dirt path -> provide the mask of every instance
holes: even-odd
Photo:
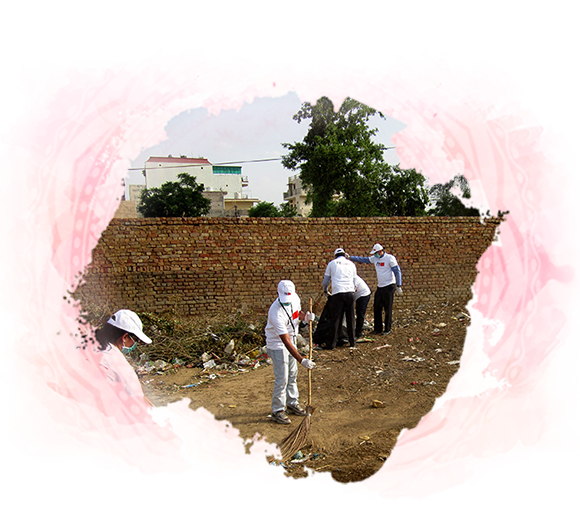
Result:
[[[289,476],[308,476],[303,466],[316,471],[329,471],[338,482],[362,481],[376,472],[388,458],[401,430],[414,427],[424,415],[430,411],[437,397],[443,394],[449,381],[458,369],[469,319],[463,306],[443,304],[396,312],[392,334],[375,337],[365,334],[374,341],[357,344],[357,349],[338,348],[333,351],[315,350],[312,356],[317,365],[312,375],[313,389],[312,402],[316,409],[313,415],[308,445],[300,450],[306,458],[299,462],[285,462],[286,472]],[[272,367],[265,362],[260,362],[260,366],[239,371],[214,371],[215,378],[210,379],[208,371],[180,367],[161,374],[147,374],[142,377],[146,394],[155,405],[163,405],[187,396],[192,400],[191,408],[205,407],[219,419],[227,420],[239,430],[242,438],[252,440],[258,435],[273,443],[280,443],[304,418],[291,416],[292,423],[286,426],[273,423],[268,419],[274,377]],[[302,401],[306,406],[307,394],[307,373],[300,367],[298,382]],[[203,382],[191,387],[182,387]]]

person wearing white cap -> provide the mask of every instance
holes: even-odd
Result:
[[[400,269],[396,259],[393,255],[386,253],[382,245],[376,243],[370,252],[371,257],[348,256],[350,260],[357,263],[371,263],[375,265],[377,276],[378,285],[374,297],[374,334],[390,333],[392,325],[392,312],[394,293],[402,294],[402,277]],[[383,324],[383,310],[384,312],[384,327]]]
[[[345,257],[345,251],[341,248],[337,248],[334,253],[334,259],[327,264],[322,284],[323,290],[326,293],[330,284],[332,285],[332,294],[330,300],[330,318],[333,329],[332,341],[328,343],[328,348],[332,350],[336,347],[341,324],[344,316],[346,316],[347,334],[351,348],[355,346],[355,301],[354,297],[356,288],[355,281],[357,275],[356,266]]]
[[[309,370],[315,366],[314,362],[301,356],[297,349],[296,344],[299,324],[301,320],[308,321],[314,320],[314,315],[309,312],[302,312],[299,298],[295,291],[294,283],[289,280],[281,280],[277,286],[278,297],[271,305],[268,312],[267,324],[265,329],[267,353],[272,360],[275,378],[271,405],[273,422],[284,424],[291,424],[286,412],[300,416],[306,416],[306,411],[299,405],[299,394],[297,384],[298,363]]]
[[[143,333],[142,323],[137,314],[129,310],[123,309],[113,314],[104,326],[95,331],[95,337],[100,346],[101,357],[100,364],[104,369],[107,379],[112,383],[118,382],[122,384],[127,394],[134,397],[143,397],[148,403],[152,405],[144,395],[141,384],[134,370],[124,356],[136,348],[138,341],[149,344],[153,341]]]

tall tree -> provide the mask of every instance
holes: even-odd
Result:
[[[376,204],[381,216],[422,216],[427,215],[427,207],[429,203],[429,192],[425,176],[413,168],[409,169],[401,169],[398,164],[394,166],[384,163],[378,167],[379,181],[376,200]]]
[[[195,177],[187,173],[181,173],[177,175],[178,182],[167,182],[157,188],[145,189],[141,195],[141,201],[138,207],[138,211],[145,217],[194,217],[206,215],[209,211],[211,207],[211,201],[203,196],[204,184],[198,184]]]
[[[429,191],[429,195],[431,202],[431,207],[429,211],[429,215],[438,216],[480,216],[479,209],[472,207],[467,207],[461,200],[461,198],[467,199],[471,198],[471,193],[468,182],[462,174],[458,174],[452,179],[446,183],[433,185]]]
[[[372,141],[377,130],[369,127],[368,119],[375,114],[385,117],[379,112],[350,98],[346,99],[336,113],[333,104],[327,97],[321,97],[314,106],[307,102],[303,103],[301,108],[293,118],[298,122],[311,118],[309,129],[302,142],[281,144],[291,152],[282,158],[283,167],[293,170],[300,170],[300,178],[307,192],[307,201],[312,203],[311,217],[335,216],[341,209],[353,211],[353,203],[362,196],[367,196],[376,183],[375,166],[383,162],[384,145]]]

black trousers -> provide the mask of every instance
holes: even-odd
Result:
[[[384,332],[388,333],[391,331],[392,321],[392,311],[394,295],[396,288],[396,284],[392,284],[384,287],[378,287],[375,293],[374,300],[374,331],[377,333],[383,333],[383,310],[384,312]]]
[[[358,298],[355,303],[356,322],[355,331],[355,338],[360,338],[362,334],[366,312],[371,295],[369,293],[367,296],[363,296]]]
[[[330,347],[332,350],[336,347],[338,339],[340,327],[342,323],[343,316],[346,316],[347,332],[350,346],[355,347],[355,318],[354,309],[355,305],[354,296],[354,292],[345,292],[345,293],[332,294],[330,304],[331,308],[330,313],[331,324],[333,331],[332,341]]]

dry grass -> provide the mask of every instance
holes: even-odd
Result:
[[[135,358],[145,351],[149,360],[162,360],[169,363],[178,359],[188,364],[200,365],[203,353],[209,353],[218,363],[231,361],[242,355],[261,349],[265,344],[264,328],[265,321],[264,317],[240,312],[226,316],[222,315],[185,317],[170,311],[164,314],[136,311],[143,324],[143,330],[153,341],[150,345],[138,347],[133,353]],[[85,302],[79,320],[81,335],[91,340],[95,329],[103,325],[116,310],[107,305],[92,305]],[[227,356],[223,351],[232,339],[235,343],[234,352]]]

